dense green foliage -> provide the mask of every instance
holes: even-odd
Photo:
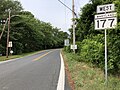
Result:
[[[90,0],[90,2],[84,6],[81,10],[81,12],[80,17],[76,19],[77,23],[76,28],[76,39],[77,43],[76,43],[78,46],[78,50],[76,50],[77,54],[79,54],[82,60],[93,63],[97,66],[102,67],[100,68],[104,69],[104,30],[94,30],[94,16],[96,13],[96,9],[98,5],[105,4],[109,4],[114,3],[116,8],[115,9],[117,13],[118,23],[118,25],[116,29],[112,30],[107,30],[107,38],[108,56],[108,71],[112,73],[120,73],[120,40],[120,1],[118,0]],[[72,36],[72,32],[70,28],[70,30]],[[69,49],[68,51],[70,51]],[[72,40],[72,37],[71,38]]]
[[[36,19],[32,13],[27,11],[23,11],[23,9],[19,1],[11,0],[0,0],[0,20],[8,18],[8,9],[12,10],[11,11],[11,16],[10,33],[10,41],[14,42],[13,43],[13,45],[12,49],[14,52],[14,54],[19,54],[34,51],[43,50],[41,49],[58,48],[63,47],[64,43],[64,39],[68,37],[68,34],[55,27],[54,27],[49,23],[44,22],[37,19]],[[6,50],[6,42],[7,30],[7,26],[6,24],[6,29],[4,33],[0,42],[0,53],[5,54]],[[1,34],[3,26],[4,25],[0,25],[0,34]]]

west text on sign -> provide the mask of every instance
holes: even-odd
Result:
[[[114,4],[107,4],[105,5],[101,5],[97,6],[97,13],[102,13],[111,12],[115,10],[115,8]]]

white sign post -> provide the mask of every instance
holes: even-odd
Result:
[[[114,4],[105,4],[107,5],[103,5],[97,6],[97,13],[103,13],[105,14],[101,14],[95,15],[95,30],[98,30],[105,29],[105,83],[107,83],[107,31],[106,33],[107,29],[114,29],[117,25],[117,13],[116,12],[112,13],[108,13],[106,12],[111,12],[115,10]]]

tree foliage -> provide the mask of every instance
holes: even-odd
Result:
[[[54,48],[58,48],[63,47],[63,45],[64,39],[68,37],[68,35],[67,33],[62,31],[56,27],[54,27],[49,23],[44,22],[37,19],[36,19],[32,13],[27,11],[23,11],[23,9],[19,1],[11,0],[0,0],[1,4],[0,5],[0,19],[4,19],[8,18],[8,9],[12,10],[11,11],[11,16],[10,33],[10,41],[14,42],[13,43],[13,47],[12,48],[14,52],[14,54],[19,54],[28,52],[41,50],[43,49]],[[6,41],[7,31],[7,25],[6,28],[5,33],[4,33],[1,41],[0,42],[0,53],[5,54]],[[3,26],[4,25],[0,25],[0,35],[3,27]]]

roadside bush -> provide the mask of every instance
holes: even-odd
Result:
[[[64,46],[64,51],[69,53],[73,51],[72,50],[71,51],[70,46]]]
[[[81,43],[83,42],[76,42],[77,47],[76,52],[78,55],[81,51],[82,44]]]
[[[105,61],[104,57],[105,59],[104,51],[105,53],[104,44],[104,36],[103,34],[99,34],[95,36],[90,35],[93,36],[87,39],[85,39],[81,42],[76,42],[77,46],[77,48],[76,53],[80,56],[79,58],[81,59],[76,59],[80,61],[90,62],[99,67],[103,69],[104,70]],[[108,34],[107,46],[108,50],[107,49],[108,53],[107,52],[108,56],[108,62],[107,60],[108,64],[107,62],[108,66],[108,72],[114,74],[120,73],[120,35],[114,35],[116,34],[112,32],[112,34]],[[71,52],[73,51],[70,49],[70,45],[69,47],[64,47],[64,49],[65,51],[70,53]],[[117,34],[119,33],[117,32],[116,32]]]
[[[79,46],[81,46],[80,55],[81,59],[87,62],[90,62],[96,65],[97,66],[98,66],[104,70],[105,59],[103,58],[105,57],[104,54],[104,36],[99,34],[96,36],[91,37],[93,38],[88,39],[84,39]],[[108,38],[107,46],[108,50],[107,49],[108,53],[107,52],[108,56],[108,60],[107,58],[108,62],[107,60],[108,64],[107,62],[108,66],[108,72],[114,74],[120,73],[120,37],[119,35],[115,35],[115,33],[113,33],[107,36]]]
[[[108,66],[109,72],[114,73],[115,74],[120,73],[120,30],[118,29],[114,30],[113,32],[113,30],[109,31],[108,42]]]
[[[101,36],[102,39],[102,35],[98,35],[96,36],[91,39],[84,39],[82,42],[81,52],[80,53],[81,59],[85,60],[86,62],[90,62],[97,65],[98,66],[103,68],[104,66],[104,47],[103,43],[99,42]]]

